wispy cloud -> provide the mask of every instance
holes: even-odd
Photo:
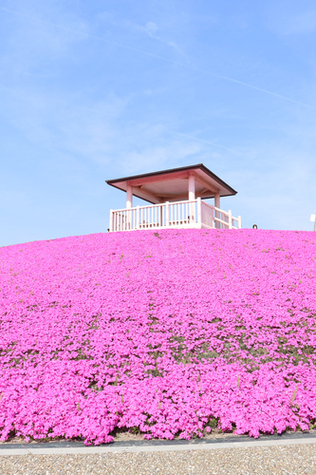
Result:
[[[159,33],[159,27],[155,22],[151,21],[148,21],[145,26],[136,25],[136,28],[145,33],[151,38],[174,49],[175,51],[188,60],[189,59],[187,55],[179,46],[175,41],[166,38],[160,34]]]
[[[146,37],[165,46],[172,49],[176,53],[187,60],[189,60],[187,55],[179,45],[175,39],[171,39],[172,35],[172,31],[169,31],[170,29],[160,25],[158,21],[148,21],[144,24],[138,23],[129,19],[122,18],[118,18],[108,12],[104,12],[98,15],[104,25],[111,25],[123,32],[134,35],[140,33],[143,40]],[[150,51],[136,49],[138,52],[142,52],[142,54],[155,57],[161,59],[163,58]],[[127,44],[120,43],[121,48],[131,48]],[[169,58],[165,58],[166,61]]]
[[[221,80],[227,81],[249,89],[255,90],[263,94],[275,97],[276,98],[302,106],[314,109],[315,107],[310,104],[304,102],[265,88],[260,87],[241,80],[212,71],[197,67],[187,62],[183,62],[169,58],[141,48],[137,48],[126,44],[110,40],[98,35],[92,34],[88,31],[78,30],[74,27],[68,27],[63,24],[51,22],[49,21],[36,19],[31,16],[22,14],[18,12],[5,8],[0,8],[3,11],[9,14],[21,16],[32,22],[34,21],[43,23],[43,25],[48,24],[68,32],[74,33],[83,37],[96,39],[103,42],[114,45],[118,47],[144,55],[152,57],[168,63],[184,67],[193,71],[201,73],[215,77]],[[149,29],[144,27],[144,31],[150,32],[153,36],[154,24]]]
[[[61,58],[69,57],[69,50],[73,44],[83,40],[84,36],[88,31],[88,26],[84,21],[71,15],[58,12],[51,13],[49,4],[42,4],[39,9],[28,10],[28,5],[22,4],[19,9],[13,10],[3,7],[0,10],[7,15],[10,19],[14,18],[16,21],[10,23],[10,31],[6,38],[6,42],[2,46],[2,66],[1,71],[4,76],[8,78],[11,73],[13,78],[20,74],[27,76],[33,75],[44,78],[48,75],[52,75],[52,70],[50,63]],[[57,22],[46,20],[52,17],[55,18]],[[58,34],[56,34],[56,28],[58,24]]]
[[[239,149],[239,151],[212,141],[200,138],[196,136],[190,134],[177,132],[173,131],[170,131],[170,134],[173,135],[186,138],[192,140],[190,141],[199,142],[205,144],[210,145],[213,147],[223,149],[234,154],[235,155],[241,155],[242,153]]]
[[[173,140],[175,141],[169,141],[160,146],[153,146],[149,144],[140,151],[126,151],[126,155],[122,162],[123,169],[129,174],[130,173],[149,172],[156,169],[170,168],[186,164],[191,164],[195,162],[197,157],[201,152],[201,147],[196,144],[187,145],[179,141]]]
[[[287,2],[281,2],[281,5],[276,3],[271,9],[269,16],[268,25],[272,30],[281,35],[307,35],[316,32],[316,9],[314,5],[311,8],[302,10],[303,6],[298,2],[291,5]]]
[[[8,96],[11,92],[10,107],[6,112],[7,120],[26,137],[29,142],[53,149],[69,153],[78,157],[84,157],[89,160],[98,160],[102,157],[103,163],[107,161],[112,150],[113,144],[118,139],[119,128],[118,122],[127,102],[112,95],[105,100],[86,103],[79,99],[76,94],[56,95],[54,93],[46,94],[38,92],[34,93],[26,90],[7,90]]]
[[[145,169],[149,171],[158,167],[181,164],[184,160],[195,161],[194,157],[202,152],[203,146],[196,140],[180,140],[181,134],[174,134],[170,136],[165,125],[153,122],[149,123],[134,121],[126,115],[129,101],[112,95],[105,100],[87,103],[79,100],[76,94],[61,95],[34,93],[24,90],[7,89],[7,95],[10,99],[10,106],[6,112],[6,120],[26,138],[28,142],[46,152],[43,158],[48,168],[55,167],[55,175],[66,169],[81,170],[81,160],[95,164],[103,171],[110,165],[120,173],[124,170],[129,173],[136,173]],[[56,155],[61,158],[56,163]]]

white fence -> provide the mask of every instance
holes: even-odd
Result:
[[[226,212],[207,203],[199,198],[191,201],[167,202],[153,205],[141,206],[136,207],[110,211],[110,232],[146,229],[177,228],[225,228],[234,229],[241,228],[241,217],[236,218],[232,216],[231,211]]]

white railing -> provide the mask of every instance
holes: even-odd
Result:
[[[240,229],[241,227],[241,216],[238,216],[238,218],[233,217],[230,209],[228,212],[226,212],[218,208],[214,207],[215,215],[215,227],[219,228]]]
[[[237,218],[233,217],[231,211],[226,212],[207,203],[199,198],[191,201],[167,202],[153,205],[141,206],[110,211],[110,232],[146,229],[177,228],[228,228],[232,229],[241,228],[241,217]]]

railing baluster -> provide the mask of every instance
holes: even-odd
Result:
[[[197,201],[197,216],[198,226],[201,227],[201,222],[202,224],[201,217],[202,217],[201,214],[201,198],[198,198]]]
[[[230,209],[228,212],[228,225],[229,229],[232,229],[233,227],[232,212]]]
[[[166,226],[169,227],[170,220],[169,215],[169,203],[167,200],[166,205],[165,211],[166,217],[165,215],[166,221]]]

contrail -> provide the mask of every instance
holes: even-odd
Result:
[[[240,154],[242,153],[235,150],[225,146],[215,143],[211,141],[199,138],[195,136],[189,134],[172,131],[169,132],[173,135],[177,135],[190,138],[196,141],[202,142],[213,146],[219,148],[224,149],[228,151],[232,152],[235,154]]]
[[[315,108],[314,107],[308,104],[302,102],[274,92],[255,86],[248,83],[246,83],[236,79],[210,72],[207,73],[209,74],[225,80],[239,84],[252,89],[257,90],[266,94],[268,94],[297,104],[300,105],[311,108]]]
[[[314,109],[311,105],[277,93],[266,89],[255,86],[246,82],[241,81],[231,77],[222,75],[193,66],[182,62],[178,62],[156,54],[124,44],[109,40],[99,36],[88,33],[82,32],[45,20],[39,19],[5,8],[0,7],[0,10],[32,21],[48,24],[63,30],[82,35],[83,36],[94,39],[122,48],[155,58],[175,65],[184,67],[191,70],[199,72],[243,86],[280,99],[306,107]]]
[[[26,15],[20,13],[9,9],[0,7],[0,10],[9,13],[32,21],[50,25],[66,31],[74,33],[79,34],[86,37],[99,40],[108,44],[120,47],[120,48],[125,49],[136,52],[159,59],[166,62],[177,65],[182,66],[186,66],[185,63],[177,62],[151,52],[150,52],[137,48],[107,39],[98,35],[94,35],[69,28],[59,24],[45,20],[40,19]]]

